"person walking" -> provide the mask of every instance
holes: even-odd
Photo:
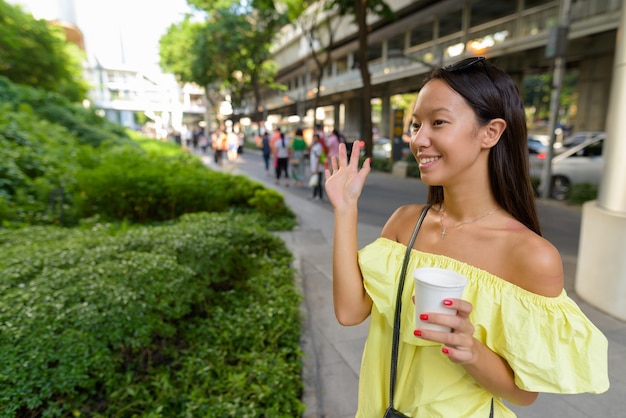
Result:
[[[292,156],[290,160],[290,164],[291,168],[292,176],[294,179],[297,186],[302,186],[305,176],[305,169],[304,152],[307,147],[306,141],[304,140],[303,131],[301,128],[297,128],[292,143]]]
[[[261,138],[261,142],[262,154],[265,168],[266,176],[270,175],[269,167],[270,169],[270,158],[272,154],[272,150],[270,142],[270,138],[268,132],[264,131]]]
[[[339,153],[340,135],[337,129],[333,129],[330,135],[326,139],[326,144],[327,156],[329,160],[334,157],[338,157]]]
[[[311,199],[313,200],[316,198],[323,201],[323,184],[324,164],[323,160],[324,152],[322,144],[322,140],[316,132],[313,136],[313,144],[310,150],[310,169],[312,178],[314,179],[312,187],[312,194]]]
[[[409,204],[396,209],[383,228],[380,237],[359,251],[357,247],[358,200],[371,166],[368,158],[360,169],[356,157],[348,162],[345,146],[341,144],[339,158],[334,158],[326,174],[326,192],[334,210],[333,289],[335,315],[342,325],[356,325],[369,317],[369,328],[361,365],[357,418],[381,418],[393,405],[395,417],[516,417],[506,404],[531,405],[540,392],[563,393],[604,393],[609,387],[606,337],[594,326],[563,289],[562,261],[557,249],[541,235],[527,163],[527,132],[523,102],[511,77],[481,57],[472,57],[433,71],[420,88],[412,115],[410,148],[418,163],[422,182],[430,187],[426,204]],[[453,310],[451,314],[418,311],[418,319],[413,319],[413,270],[420,267],[437,267],[455,271],[469,279],[461,298],[442,299],[439,304]],[[399,287],[404,256],[408,256],[407,281]],[[395,320],[399,322],[396,356],[392,357]],[[448,327],[450,331],[427,330],[424,323]],[[396,379],[392,380],[389,365],[396,358]],[[396,320],[396,298],[402,306]],[[390,398],[390,384],[394,384],[394,397]],[[423,223],[416,222],[423,213]]]
[[[290,183],[289,178],[289,159],[291,155],[291,147],[290,142],[280,130],[278,130],[279,134],[272,144],[275,157],[276,171],[276,178],[275,183],[279,184],[281,176],[283,173],[285,177],[284,185],[288,187]]]

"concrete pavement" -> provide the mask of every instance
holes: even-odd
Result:
[[[305,354],[303,376],[305,388],[303,398],[307,408],[302,418],[353,418],[356,410],[358,381],[362,350],[367,332],[367,322],[353,327],[344,327],[338,324],[334,315],[332,296],[332,266],[333,214],[329,203],[309,200],[294,192],[295,186],[288,188],[275,185],[272,177],[256,175],[250,177],[282,192],[286,202],[298,217],[299,226],[292,231],[279,233],[295,258],[294,267],[299,271],[298,278],[304,297],[302,307],[304,321],[302,347]],[[576,256],[568,255],[563,257],[566,280],[565,288],[585,313],[609,339],[609,371],[611,387],[605,394],[557,395],[542,394],[533,406],[512,408],[520,418],[561,417],[576,418],[605,417],[609,418],[626,417],[626,324],[594,308],[578,298],[574,291],[574,281],[576,270]],[[207,156],[203,158],[209,167],[240,174],[246,174],[240,167],[244,164],[260,164],[260,160],[251,158],[247,162],[245,156],[235,162],[225,162],[223,166],[217,168]],[[359,249],[374,240],[380,235],[380,227],[359,223]],[[394,182],[397,178],[388,174],[374,172],[369,176],[389,176],[385,181]]]

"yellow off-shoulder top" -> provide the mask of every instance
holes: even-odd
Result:
[[[401,328],[394,407],[411,417],[446,418],[479,417],[489,418],[492,395],[475,382],[462,366],[451,362],[441,351],[441,344],[423,340],[414,336],[414,307],[411,298],[415,289],[411,272],[418,267],[439,267],[456,271],[466,276],[469,280],[462,297],[473,305],[471,320],[475,328],[475,338],[506,360],[514,372],[516,386],[528,391],[569,394],[586,392],[599,393],[608,390],[607,356],[608,346],[607,339],[586,317],[564,290],[558,297],[545,297],[527,291],[483,270],[448,257],[412,250],[402,297]],[[366,290],[373,301],[368,334],[362,358],[359,386],[357,418],[381,418],[389,402],[389,378],[394,314],[398,280],[406,248],[403,244],[381,237],[359,251],[359,262]],[[494,398],[495,417],[512,417],[516,416],[500,399]]]

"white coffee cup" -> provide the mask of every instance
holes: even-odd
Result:
[[[446,332],[451,332],[450,328],[439,325],[426,322],[420,320],[420,314],[425,313],[440,313],[452,315],[456,315],[457,311],[444,305],[442,300],[453,298],[461,299],[464,288],[468,281],[466,277],[454,271],[441,268],[426,267],[415,269],[413,273],[415,285],[415,319],[416,329],[422,329]]]

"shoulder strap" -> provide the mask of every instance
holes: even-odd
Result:
[[[427,204],[423,209],[415,226],[411,237],[407,246],[400,275],[396,300],[392,346],[390,376],[390,407],[393,407],[394,395],[396,379],[398,350],[400,327],[402,296],[407,268],[411,253],[416,237],[426,215],[431,205]]]

